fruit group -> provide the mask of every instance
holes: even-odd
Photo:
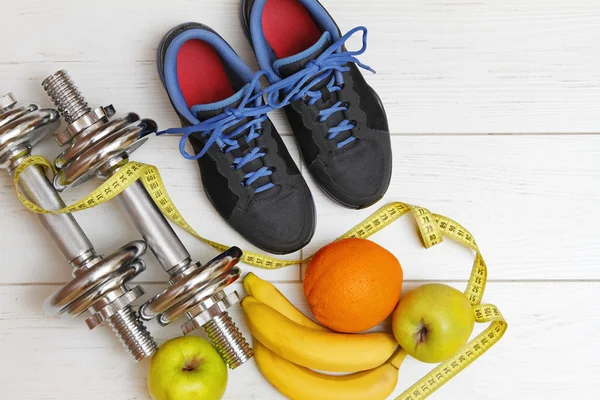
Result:
[[[371,370],[359,372],[349,375],[336,376],[319,373],[292,363],[271,351],[259,342],[255,340],[254,345],[255,357],[258,367],[265,378],[285,396],[294,400],[381,400],[387,398],[395,389],[398,379],[399,368],[406,355],[403,350],[399,350],[384,364]]]
[[[392,354],[398,345],[391,334],[383,333],[353,334],[344,334],[320,331],[297,324],[267,305],[260,302],[251,296],[247,296],[240,302],[244,312],[247,325],[252,335],[266,347],[280,356],[294,363],[305,367],[324,371],[339,372],[354,372],[374,368],[384,363]]]
[[[195,336],[187,336],[170,340],[163,344],[151,359],[148,376],[148,386],[150,394],[153,400],[194,400],[198,399],[209,400],[220,400],[225,392],[228,378],[228,368],[213,346],[207,341]]]
[[[459,291],[447,285],[441,284],[425,284],[407,293],[400,301],[393,315],[392,325],[395,338],[401,346],[412,356],[420,361],[434,363],[443,361],[453,356],[466,344],[473,330],[475,317],[470,303],[465,295]]]
[[[339,332],[360,332],[376,326],[392,313],[399,299],[402,286],[403,272],[399,262],[393,254],[377,244],[368,240],[351,238],[334,242],[320,249],[312,258],[307,268],[304,283],[304,291],[315,318],[325,326]]]

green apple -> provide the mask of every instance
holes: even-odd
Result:
[[[204,339],[194,336],[186,336],[170,340],[163,344],[151,359],[148,376],[148,386],[151,397],[155,400],[170,400],[174,399],[181,400],[220,400],[224,394],[228,378],[228,370],[225,363],[212,345]]]
[[[393,314],[392,324],[394,336],[400,345],[412,356],[418,360],[431,363],[441,362],[455,355],[467,342],[474,328],[475,316],[471,305],[465,295],[456,289],[444,284],[425,284],[407,293],[400,301]]]

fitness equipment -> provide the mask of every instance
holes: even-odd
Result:
[[[87,311],[93,314],[85,320],[90,330],[107,323],[133,358],[138,361],[155,353],[157,346],[150,334],[130,304],[145,293],[141,286],[129,287],[129,281],[145,269],[144,262],[139,258],[146,250],[146,243],[140,240],[131,242],[107,257],[98,254],[71,213],[57,215],[47,214],[37,214],[39,219],[73,269],[73,279],[45,300],[44,307],[49,314],[65,314],[77,316]],[[31,149],[55,131],[60,125],[60,115],[55,109],[43,109],[35,104],[24,107],[16,107],[17,101],[11,93],[0,98],[0,166],[12,174],[17,167],[27,162]],[[49,210],[57,210],[66,206],[47,178],[42,167],[38,165],[30,165],[21,173],[18,189],[31,201]]]
[[[240,277],[241,271],[236,265],[243,253],[236,247],[230,248],[205,265],[192,261],[190,255],[141,182],[137,180],[123,191],[118,197],[135,225],[163,268],[170,276],[170,287],[145,303],[140,309],[141,318],[147,320],[155,318],[164,326],[183,316],[188,320],[181,327],[185,335],[202,326],[222,357],[231,369],[235,369],[253,356],[252,350],[227,312],[232,305],[239,301],[239,295],[235,291],[228,295],[223,290]],[[54,161],[58,171],[54,179],[54,186],[59,192],[72,185],[77,185],[95,176],[106,179],[118,173],[129,161],[129,155],[141,146],[157,128],[152,120],[141,120],[137,114],[130,113],[121,118],[113,118],[115,111],[113,105],[92,110],[66,71],[60,70],[43,81],[43,87],[69,125],[66,130],[55,136],[60,146],[69,145]]]

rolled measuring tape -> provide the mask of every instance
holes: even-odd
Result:
[[[424,248],[429,248],[442,242],[445,236],[474,251],[475,258],[465,294],[473,307],[476,323],[491,323],[487,328],[464,346],[455,356],[439,365],[394,400],[419,400],[427,397],[472,363],[501,339],[507,329],[507,323],[496,306],[489,304],[481,304],[487,281],[487,267],[473,236],[468,230],[452,219],[431,212],[425,208],[400,202],[392,202],[383,206],[361,222],[336,239],[355,238],[367,238],[382,230],[410,211],[416,220]],[[185,220],[169,196],[157,168],[151,165],[135,162],[129,162],[91,193],[80,200],[59,210],[53,211],[46,210],[30,201],[20,192],[18,184],[20,176],[25,169],[34,165],[40,166],[48,172],[53,170],[52,164],[42,156],[30,156],[15,169],[13,179],[19,199],[31,211],[43,214],[54,214],[71,213],[95,207],[108,201],[120,194],[137,179],[141,180],[157,206],[167,218],[201,241],[222,252],[231,247],[207,239],[198,234]],[[310,257],[304,260],[284,260],[254,252],[244,251],[241,261],[249,265],[266,269],[276,269],[309,261]]]

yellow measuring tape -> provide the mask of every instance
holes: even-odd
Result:
[[[398,397],[395,400],[415,400],[424,399],[469,365],[500,340],[506,331],[507,324],[497,307],[489,304],[481,304],[487,280],[487,267],[472,234],[461,225],[446,217],[433,213],[422,207],[414,206],[400,202],[392,202],[380,208],[360,223],[335,240],[347,238],[367,238],[386,227],[410,211],[416,220],[424,247],[429,248],[442,242],[444,236],[449,238],[474,251],[476,255],[465,294],[472,305],[477,323],[491,323],[486,329],[463,347],[457,355],[439,365]],[[31,211],[44,214],[57,214],[75,212],[95,207],[117,196],[136,180],[141,180],[155,203],[165,216],[198,239],[219,251],[223,251],[230,247],[207,239],[193,230],[178,211],[167,192],[162,179],[156,167],[136,162],[129,162],[88,196],[60,210],[52,211],[46,210],[26,199],[18,188],[19,177],[26,168],[36,165],[48,170],[53,170],[52,164],[45,158],[38,156],[31,156],[19,165],[14,174],[14,181],[20,201]],[[305,262],[309,260],[284,260],[254,252],[244,251],[241,261],[249,265],[267,269],[276,269]]]

